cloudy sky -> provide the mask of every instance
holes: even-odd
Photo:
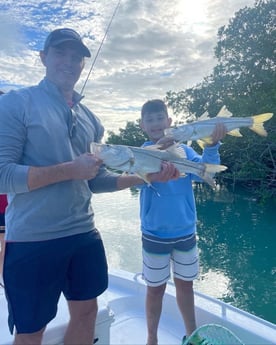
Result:
[[[135,121],[139,116],[139,112],[143,103],[149,99],[165,97],[167,90],[179,91],[194,85],[210,74],[216,62],[213,52],[217,41],[217,32],[220,27],[228,24],[230,18],[241,8],[255,5],[253,0],[120,0],[118,8],[84,91],[85,98],[83,102],[101,118],[106,130],[118,131],[119,127],[124,128],[127,120]],[[44,77],[44,69],[40,62],[38,52],[42,49],[45,38],[51,30],[61,27],[70,27],[79,32],[92,53],[92,58],[86,60],[86,66],[76,89],[81,90],[114,11],[119,0],[50,0],[46,1],[30,0],[0,0],[0,63],[1,67],[0,80],[0,89],[5,91],[38,83]]]

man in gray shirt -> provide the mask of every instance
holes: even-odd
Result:
[[[97,298],[108,286],[106,257],[100,235],[95,227],[93,210],[90,203],[92,192],[109,192],[144,183],[141,179],[135,176],[123,176],[107,172],[99,159],[89,152],[90,142],[99,142],[102,138],[104,130],[98,118],[86,107],[80,103],[82,97],[73,89],[83,69],[86,57],[90,57],[90,53],[78,33],[71,29],[64,28],[55,30],[49,34],[40,55],[41,60],[46,69],[46,76],[38,85],[10,92],[2,96],[0,102],[0,193],[8,193],[8,207],[6,213],[6,237],[7,245],[4,267],[4,283],[9,306],[9,325],[11,333],[16,330],[14,344],[41,344],[43,333],[48,323],[55,317],[59,296],[63,292],[69,304],[70,320],[64,339],[64,344],[92,344],[97,310]],[[173,165],[164,163],[161,172],[149,176],[150,181],[164,181],[179,176]]]

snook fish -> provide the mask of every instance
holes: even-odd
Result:
[[[221,165],[194,162],[186,159],[179,156],[179,154],[173,153],[167,150],[159,150],[155,148],[149,148],[151,147],[144,148],[121,145],[102,144],[94,143],[94,142],[90,144],[91,152],[101,159],[106,166],[112,169],[135,174],[148,183],[146,176],[149,173],[160,172],[162,161],[168,161],[172,162],[182,175],[189,173],[199,176],[210,185],[214,188],[215,184],[213,177],[217,173],[225,170],[228,167]]]
[[[204,144],[212,144],[211,136],[217,123],[223,123],[226,128],[228,134],[234,136],[241,137],[242,135],[239,130],[239,128],[244,127],[249,127],[253,131],[262,136],[267,136],[267,133],[262,124],[273,116],[273,113],[266,113],[249,117],[232,117],[232,113],[224,106],[223,106],[216,117],[210,118],[207,112],[202,115],[197,121],[187,124],[181,125],[175,128],[169,128],[165,130],[165,137],[171,138],[177,142],[192,141],[194,140],[204,142],[199,146],[204,146]]]

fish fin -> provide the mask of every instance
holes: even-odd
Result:
[[[218,114],[217,113],[217,117],[232,117],[233,114],[227,109],[225,105],[220,109],[220,110]]]
[[[162,145],[157,144],[144,147],[144,149],[155,151],[157,150],[160,151],[166,151],[173,155],[176,158],[187,158],[185,150],[178,144],[180,143],[174,143],[174,144],[170,146],[165,149],[162,148]]]
[[[264,122],[270,119],[273,115],[273,113],[265,113],[263,114],[252,116],[253,121],[253,125],[249,128],[256,133],[261,136],[267,136],[267,132],[263,126],[263,122]]]
[[[135,174],[140,178],[144,180],[144,181],[147,185],[147,187],[151,188],[156,194],[159,198],[160,196],[160,195],[156,188],[150,183],[151,182],[147,180],[146,175],[137,173]]]
[[[199,146],[200,146],[203,150],[206,145],[211,145],[213,142],[211,137],[205,137],[207,138],[198,139],[197,142]]]
[[[199,117],[198,117],[197,121],[200,121],[210,119],[210,117],[208,111],[206,111]]]
[[[272,118],[273,114],[274,113],[265,113],[261,114],[252,116],[254,123],[262,123],[266,121],[267,121]]]
[[[177,158],[185,158],[185,159],[187,158],[186,151],[177,143],[175,143],[175,144],[167,148],[166,151],[170,153]]]
[[[200,139],[206,144],[211,145],[213,142],[212,137],[207,137]]]
[[[153,144],[155,145],[151,145],[142,147],[143,149],[148,150],[152,150],[152,151],[156,150],[160,150],[162,147],[161,143],[160,145],[158,144]]]
[[[203,140],[198,139],[197,141],[196,141],[200,148],[203,149],[204,149],[204,148],[206,144]]]
[[[138,172],[134,173],[145,182],[148,186],[152,186],[151,183],[147,178],[146,174],[141,174]]]
[[[175,131],[176,131],[178,127],[170,127],[165,129],[164,130],[164,136],[163,138],[172,139],[170,140],[174,141],[174,137]],[[162,141],[162,138],[159,141],[159,142]]]
[[[215,174],[218,173],[227,169],[227,167],[223,165],[216,164],[212,164],[204,163],[205,167],[205,169],[202,179],[208,183],[212,188],[216,188],[214,177]]]
[[[238,137],[242,137],[242,134],[241,134],[239,129],[234,129],[234,130],[227,132],[227,134],[233,136]]]
[[[154,186],[150,184],[150,185],[147,186],[152,189],[157,196],[160,197],[161,195],[160,194]]]

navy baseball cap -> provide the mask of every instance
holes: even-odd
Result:
[[[54,47],[57,46],[62,43],[70,41],[75,43],[78,47],[79,49],[85,57],[91,57],[91,54],[89,50],[84,44],[80,36],[75,30],[68,28],[61,28],[53,31],[49,34],[45,42],[44,47],[44,51],[47,51],[50,46]]]

